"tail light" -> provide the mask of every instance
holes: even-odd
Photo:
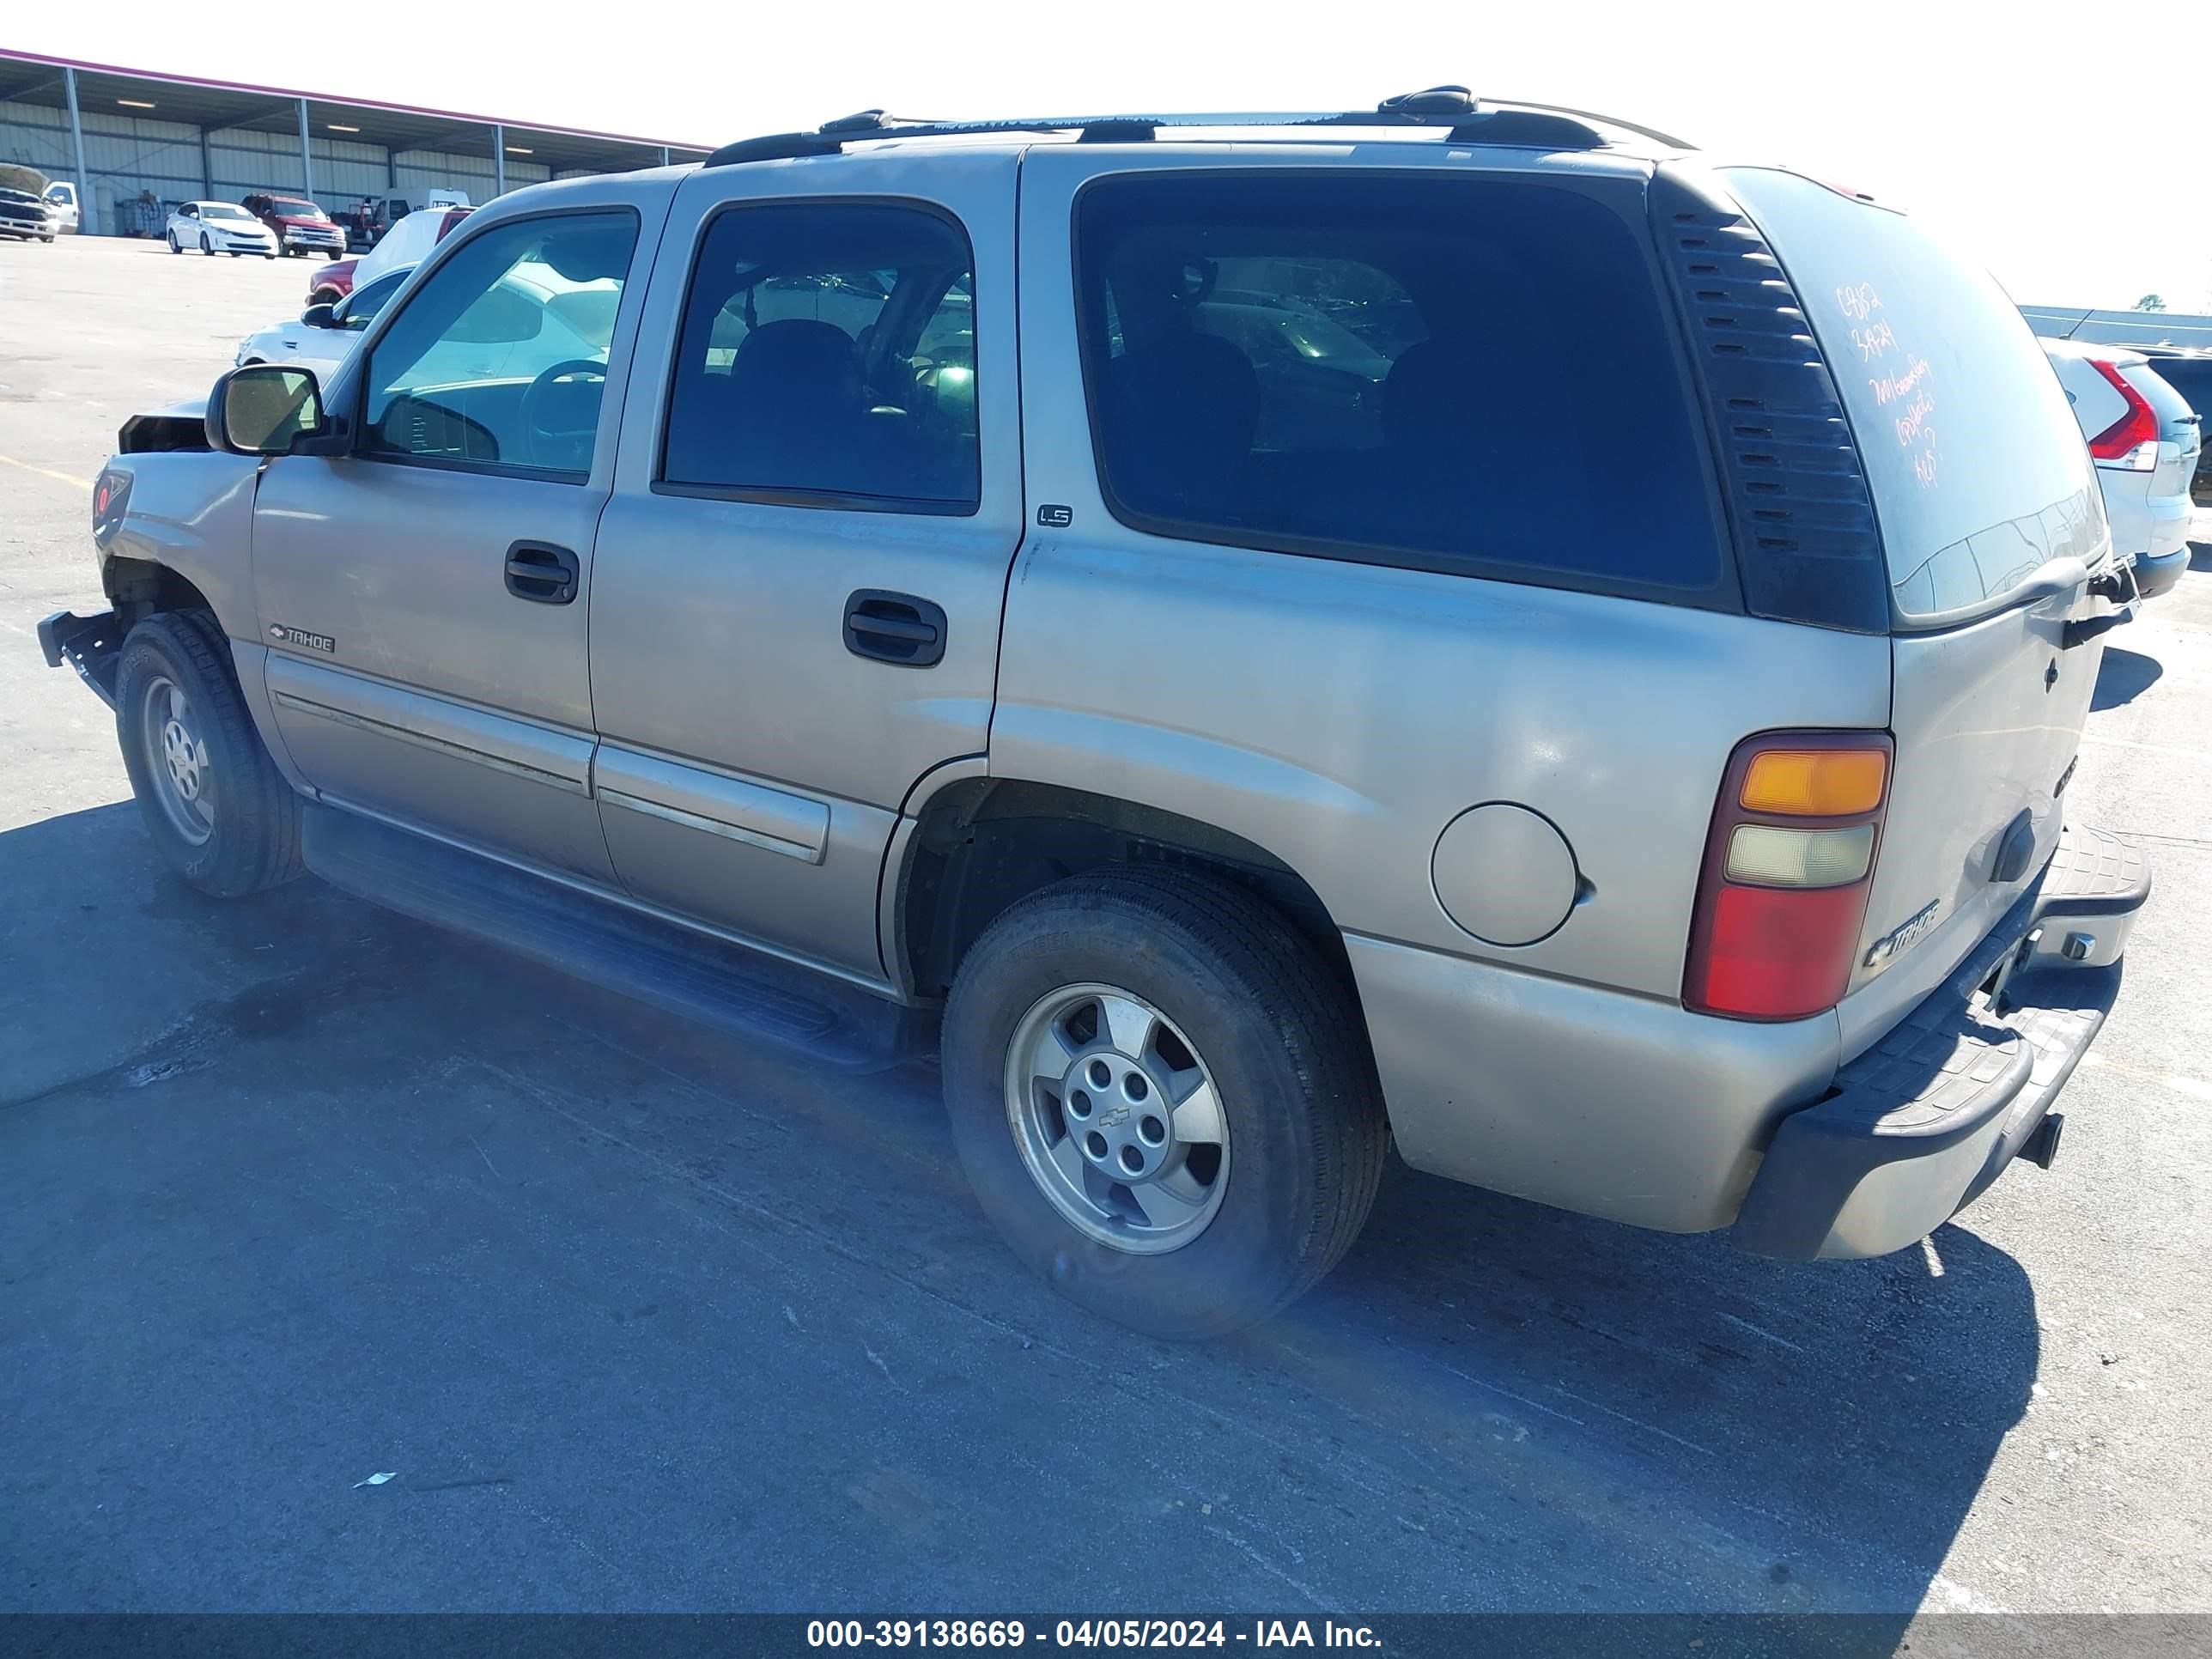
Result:
[[[1884,732],[1783,732],[1746,739],[1730,758],[1711,824],[1687,956],[1683,1000],[1694,1011],[1738,1018],[1784,1021],[1834,1007],[1847,988],[1867,905],[1885,811],[1893,745]]]
[[[2131,471],[2151,471],[2156,465],[2160,422],[2153,407],[2111,362],[2090,358],[2090,366],[2120,393],[2128,406],[2122,417],[2088,441],[2091,455],[2099,463]]]

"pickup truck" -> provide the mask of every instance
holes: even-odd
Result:
[[[501,196],[435,246],[328,376],[276,362],[232,369],[198,405],[134,417],[94,490],[92,532],[108,611],[47,617],[40,643],[108,702],[149,837],[208,895],[250,894],[301,872],[660,1003],[857,1069],[937,1054],[951,1139],[985,1212],[1037,1274],[1091,1310],[1163,1337],[1218,1334],[1281,1308],[1344,1255],[1368,1214],[1386,1158],[1526,1199],[1791,1259],[1867,1257],[1916,1244],[2021,1160],[2047,1167],[2060,1146],[2059,1092],[2100,1030],[2151,875],[2142,849],[2068,811],[2104,641],[2131,615],[2085,445],[2033,336],[1996,284],[1905,216],[1784,168],[1729,165],[1634,123],[1435,88],[1353,113],[927,125],[866,115],[726,146],[702,165],[557,181]]]
[[[346,234],[318,204],[303,198],[253,192],[242,198],[240,204],[257,217],[276,236],[280,252],[288,257],[296,254],[314,256],[327,261],[343,255],[346,250]]]

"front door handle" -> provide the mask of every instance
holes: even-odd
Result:
[[[849,596],[844,613],[843,636],[848,649],[858,656],[900,665],[921,668],[933,665],[943,659],[948,622],[941,606],[912,595],[884,590],[857,590]]]
[[[580,578],[580,561],[574,550],[547,543],[518,540],[507,549],[505,565],[506,587],[513,596],[540,603],[566,605],[575,599]]]

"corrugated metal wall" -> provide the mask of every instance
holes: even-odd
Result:
[[[118,223],[112,204],[149,189],[162,201],[186,200],[202,193],[202,167],[198,130],[187,125],[88,111],[82,119],[90,194],[101,230],[111,230]],[[0,100],[0,158],[24,161],[58,179],[75,177],[66,111]]]
[[[88,111],[81,117],[97,229],[112,234],[131,223],[116,207],[149,190],[163,207],[206,196],[230,201],[252,191],[301,191],[302,172],[296,135],[231,129],[209,131],[204,153],[199,130],[183,124]],[[329,210],[388,189],[416,201],[431,189],[460,189],[480,204],[493,197],[495,179],[491,159],[410,149],[388,155],[383,147],[317,135],[312,137],[314,196]],[[0,160],[24,162],[58,179],[75,177],[66,111],[0,100]],[[506,176],[510,189],[548,179],[550,168],[510,155]]]

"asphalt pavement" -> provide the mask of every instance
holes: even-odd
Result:
[[[1171,1347],[1091,1321],[1018,1268],[967,1196],[926,1068],[856,1080],[708,1034],[304,882],[239,904],[202,900],[164,871],[139,825],[105,708],[37,654],[33,623],[49,610],[98,608],[86,485],[133,410],[204,392],[242,334],[304,303],[305,265],[168,256],[157,244],[0,244],[0,1609],[696,1609],[1012,1611],[1815,1610],[2212,1611],[2211,1317],[2212,1012],[2212,556],[2108,648],[2074,810],[2154,847],[2158,875],[2105,1036],[2063,1099],[2069,1133],[2053,1172],[2020,1166],[1927,1246],[1873,1262],[1796,1267],[1745,1257],[1721,1239],[1642,1234],[1392,1169],[1371,1224],[1343,1267],[1290,1313],[1232,1342]]]

